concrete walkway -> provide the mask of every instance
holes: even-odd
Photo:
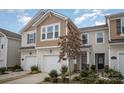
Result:
[[[25,71],[17,72],[9,72],[11,71],[7,72],[9,74],[0,75],[0,80],[11,78],[19,76],[25,75],[29,73],[29,71]]]
[[[4,83],[5,84],[36,84],[43,81],[46,76],[47,78],[48,74],[46,73],[37,73],[39,74],[35,74],[27,76],[23,78],[18,79]]]

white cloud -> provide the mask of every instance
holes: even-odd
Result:
[[[84,16],[80,16],[80,17],[75,18],[74,22],[75,24],[79,24],[86,19],[85,18]]]
[[[88,9],[87,11],[86,9],[82,15],[75,18],[74,20],[75,24],[80,24],[84,21],[86,20],[91,21],[92,21],[98,17],[96,16],[105,16],[107,14],[104,12],[108,10],[100,9]],[[75,12],[76,12],[76,11],[75,10]]]
[[[105,21],[97,21],[96,20],[95,25],[101,25],[105,24]]]
[[[24,25],[30,21],[31,19],[32,18],[26,15],[18,15],[17,18],[18,22]]]
[[[12,13],[16,14],[16,16],[18,23],[23,24],[21,25],[25,25],[28,21],[29,23],[29,21],[31,18],[32,17],[28,16],[28,14],[25,9],[1,9],[0,11],[2,11],[8,13]]]
[[[80,9],[76,9],[74,12],[74,14],[78,14],[80,11]]]

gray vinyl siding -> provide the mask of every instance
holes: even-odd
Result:
[[[89,31],[84,32],[86,31],[83,32],[82,30],[81,33],[88,33],[89,35],[89,44],[87,44],[92,46],[90,50],[89,64],[90,65],[95,65],[95,54],[98,53],[104,53],[105,55],[105,62],[104,60],[105,64],[103,65],[108,65],[108,31],[106,28],[105,30],[101,29],[103,30]],[[100,32],[100,31],[104,33],[104,41],[103,39],[104,43],[102,44],[96,44],[96,32]]]
[[[17,64],[20,65],[20,52],[19,47],[20,49],[21,41],[20,40],[10,39],[8,39],[8,43],[7,56],[7,67],[11,67]]]

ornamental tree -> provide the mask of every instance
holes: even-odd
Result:
[[[60,50],[59,61],[64,60],[68,60],[69,66],[68,65],[69,72],[71,75],[71,71],[70,68],[72,60],[77,59],[79,57],[80,53],[80,45],[81,47],[80,41],[81,43],[80,36],[80,31],[75,27],[68,23],[67,25],[67,29],[68,29],[67,35],[60,36],[58,43],[59,47],[60,45]],[[71,76],[70,77],[71,79]]]

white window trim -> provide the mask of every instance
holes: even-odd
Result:
[[[84,45],[89,45],[89,33],[82,33],[81,38],[83,41],[82,37],[82,35],[88,34],[87,35],[87,44],[83,44],[83,42],[81,43]]]
[[[122,33],[122,20],[124,20],[124,17],[122,17],[121,20],[121,32],[120,36],[124,36],[124,33]]]
[[[41,32],[40,37],[40,41],[45,41],[58,40],[59,36],[60,38],[60,32],[61,26],[60,28],[60,23],[57,23],[53,24],[41,26]],[[42,39],[42,29],[45,28],[49,27],[50,26],[54,26],[53,31],[53,38],[49,39],[47,39],[47,33],[45,29],[45,39]],[[58,37],[58,38],[55,38],[55,25],[58,25],[59,26]]]
[[[25,32],[26,34],[26,38],[27,40],[27,35],[30,34],[34,34],[35,32],[35,43],[30,43],[28,44],[26,40],[27,45],[31,45],[36,43],[36,30],[32,31]]]
[[[95,43],[98,44],[104,44],[104,38],[105,40],[104,32],[102,31],[98,31],[100,32],[95,32]],[[97,35],[98,33],[102,33],[103,35],[103,42],[102,43],[98,43],[97,40]]]

